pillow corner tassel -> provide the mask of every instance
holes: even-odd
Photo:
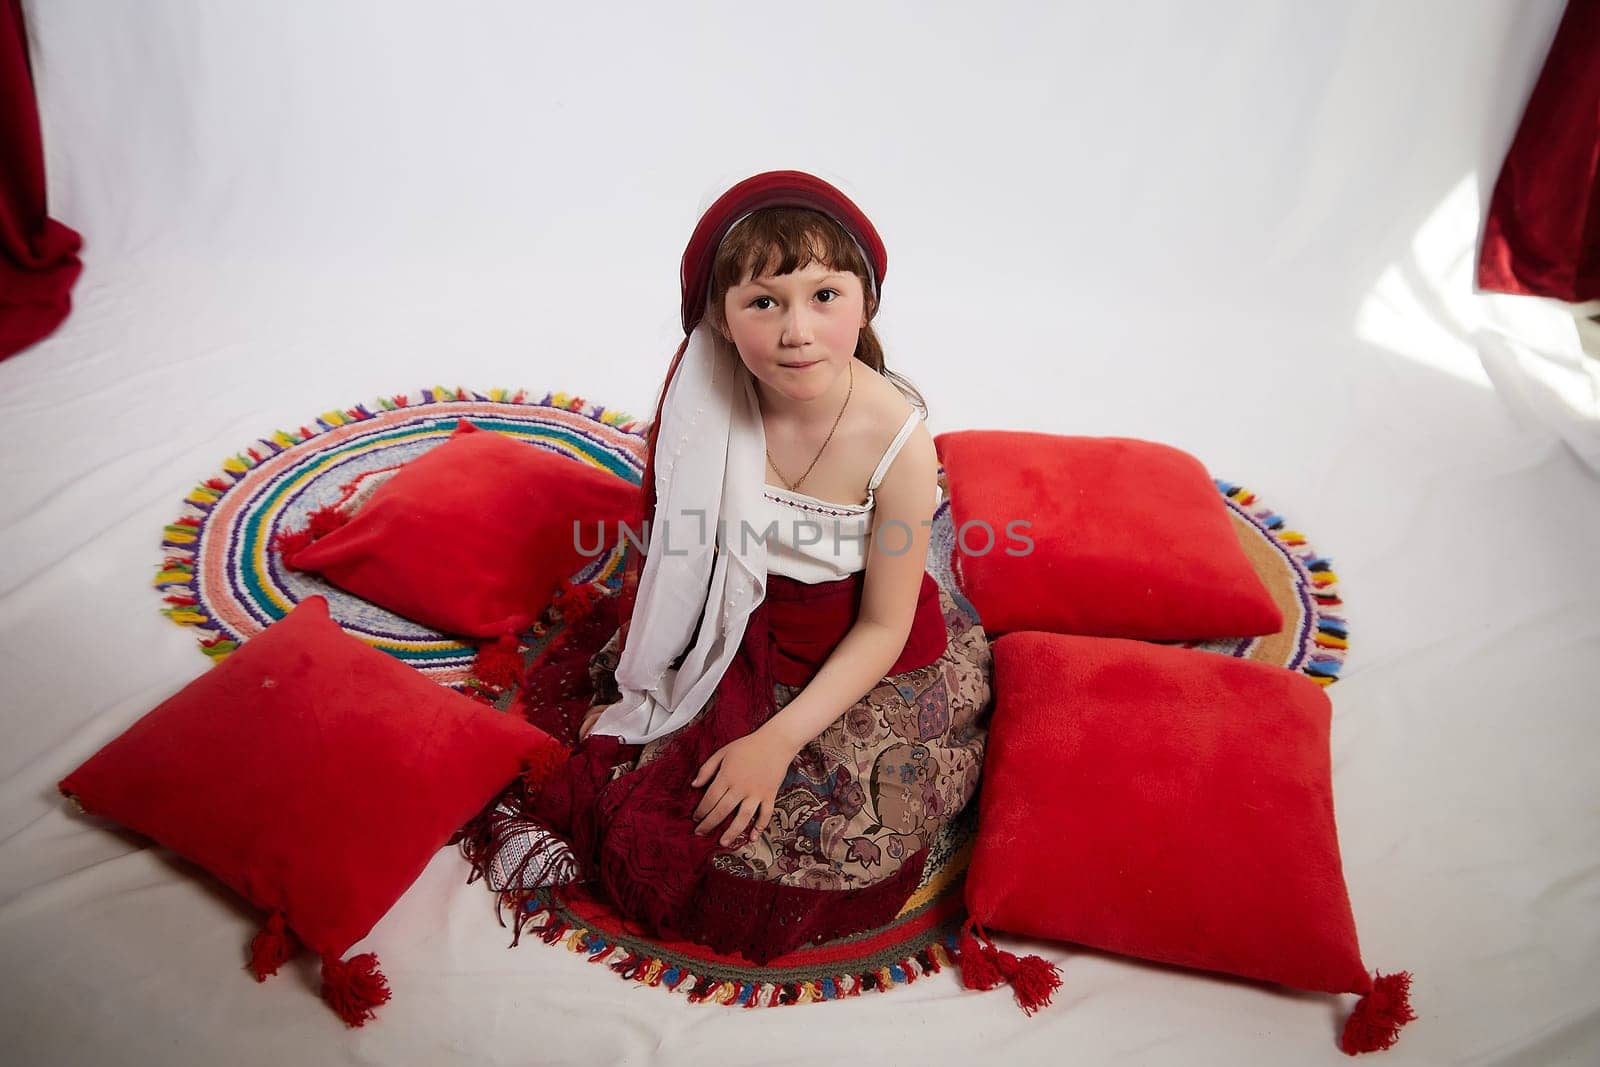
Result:
[[[257,982],[264,982],[267,977],[277,974],[282,965],[296,954],[298,948],[287,928],[282,910],[274,910],[263,927],[250,942],[251,957],[247,965]]]
[[[321,996],[345,1022],[349,1027],[362,1027],[367,1020],[375,1018],[375,1008],[387,1002],[392,996],[385,977],[377,968],[378,962],[374,953],[357,954],[348,960],[341,960],[331,954],[322,956],[322,979]]]
[[[330,504],[319,508],[309,514],[306,525],[298,530],[278,530],[273,536],[271,543],[286,567],[295,571],[294,557],[317,540],[348,524],[352,516],[339,504]]]
[[[552,736],[539,745],[532,753],[525,757],[519,779],[528,797],[536,799],[546,783],[571,757],[571,751],[557,739]]]
[[[576,583],[562,582],[548,606],[555,609],[557,616],[564,625],[570,627],[593,611],[605,594],[598,590],[593,582]]]
[[[1059,969],[1055,964],[1037,955],[1019,957],[1009,952],[998,950],[976,919],[969,917],[962,930],[957,947],[956,962],[961,972],[963,985],[967,988],[984,991],[1006,983],[1011,985],[1020,1006],[1030,1018],[1039,1009],[1050,1004],[1054,993],[1061,985]]]
[[[474,662],[473,676],[477,681],[494,690],[501,691],[518,683],[522,665],[519,637],[513,631],[507,631],[496,638],[479,642]]]
[[[1350,1055],[1388,1049],[1397,1042],[1399,1029],[1417,1017],[1411,1007],[1409,997],[1412,975],[1406,971],[1385,975],[1374,973],[1372,989],[1362,996],[1346,1022],[1340,1041],[1342,1051]]]

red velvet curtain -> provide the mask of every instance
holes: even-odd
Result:
[[[1600,0],[1570,0],[1494,188],[1479,257],[1477,279],[1480,289],[1550,297],[1577,303],[1600,298]]]
[[[80,234],[48,217],[41,133],[29,60],[21,0],[5,0],[0,15],[0,360],[49,335],[71,311],[71,290],[83,266],[76,253],[82,244]]]

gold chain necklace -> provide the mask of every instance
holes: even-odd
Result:
[[[848,369],[849,373],[849,385],[847,389],[847,395],[830,431],[810,465],[797,481],[790,483],[786,476],[778,469],[771,455],[770,450],[767,450],[767,459],[773,470],[791,491],[798,491],[798,487],[811,472],[836,430],[853,392],[853,367],[855,360],[852,356]]]

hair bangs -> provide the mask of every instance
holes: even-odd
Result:
[[[845,230],[825,214],[806,208],[783,207],[758,210],[736,224],[723,240],[713,267],[712,290],[721,293],[754,278],[789,274],[816,262],[831,270],[850,272],[862,279],[864,293],[871,294],[870,272],[855,242]]]

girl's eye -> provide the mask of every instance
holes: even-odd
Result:
[[[763,301],[771,303],[775,299],[769,296],[762,295],[752,299],[751,306],[761,310],[767,310],[767,306],[762,305]],[[821,302],[826,303],[835,302],[841,294],[837,291],[830,288],[825,288],[818,291],[819,298],[824,294],[829,294],[828,298]]]

